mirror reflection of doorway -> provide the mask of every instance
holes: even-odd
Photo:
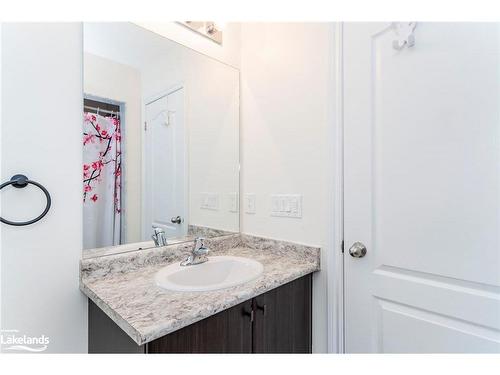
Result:
[[[187,209],[186,190],[187,186],[186,177],[186,149],[184,114],[184,89],[181,85],[170,90],[148,102],[145,107],[146,124],[145,129],[146,134],[145,139],[145,169],[146,173],[144,207],[145,207],[144,232],[145,237],[152,232],[152,226],[163,229],[168,239],[187,235]]]

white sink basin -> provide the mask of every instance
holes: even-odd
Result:
[[[251,259],[241,257],[229,256],[217,256],[213,257],[209,257],[209,261],[201,264],[186,266],[180,266],[180,263],[171,264],[158,271],[155,277],[156,284],[165,289],[175,291],[209,291],[227,288],[245,283],[255,279],[261,275],[263,271],[263,267],[261,263]]]

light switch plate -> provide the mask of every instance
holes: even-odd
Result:
[[[245,194],[244,204],[245,212],[245,213],[250,214],[255,214],[256,212],[256,195],[254,194]]]
[[[297,194],[276,194],[271,196],[271,216],[281,217],[285,217],[302,218],[302,196]]]

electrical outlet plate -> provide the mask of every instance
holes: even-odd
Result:
[[[245,213],[250,214],[255,214],[256,212],[256,195],[254,194],[245,194],[245,198],[244,202],[245,206]]]
[[[271,196],[271,216],[282,217],[302,218],[302,196],[297,194],[276,194]]]
[[[219,210],[220,206],[219,203],[220,199],[219,198],[219,194],[215,193],[201,193],[201,204],[200,208],[203,209],[215,210]]]

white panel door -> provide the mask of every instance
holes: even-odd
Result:
[[[344,65],[345,219],[345,345],[347,352],[500,352],[500,250],[499,245],[500,147],[500,25],[492,23],[419,23],[414,31],[415,46],[398,50],[392,47],[397,35],[391,24],[347,23],[344,27]],[[348,250],[358,240],[367,247],[366,257],[351,257]]]
[[[186,160],[185,153],[186,149],[184,115],[184,89],[180,88],[146,105],[146,175],[145,210],[146,221],[145,229],[145,239],[150,237],[152,226],[163,228],[168,237],[178,237],[187,233],[187,227],[185,218],[187,210],[186,203]],[[181,217],[181,223],[176,222],[172,219]]]

